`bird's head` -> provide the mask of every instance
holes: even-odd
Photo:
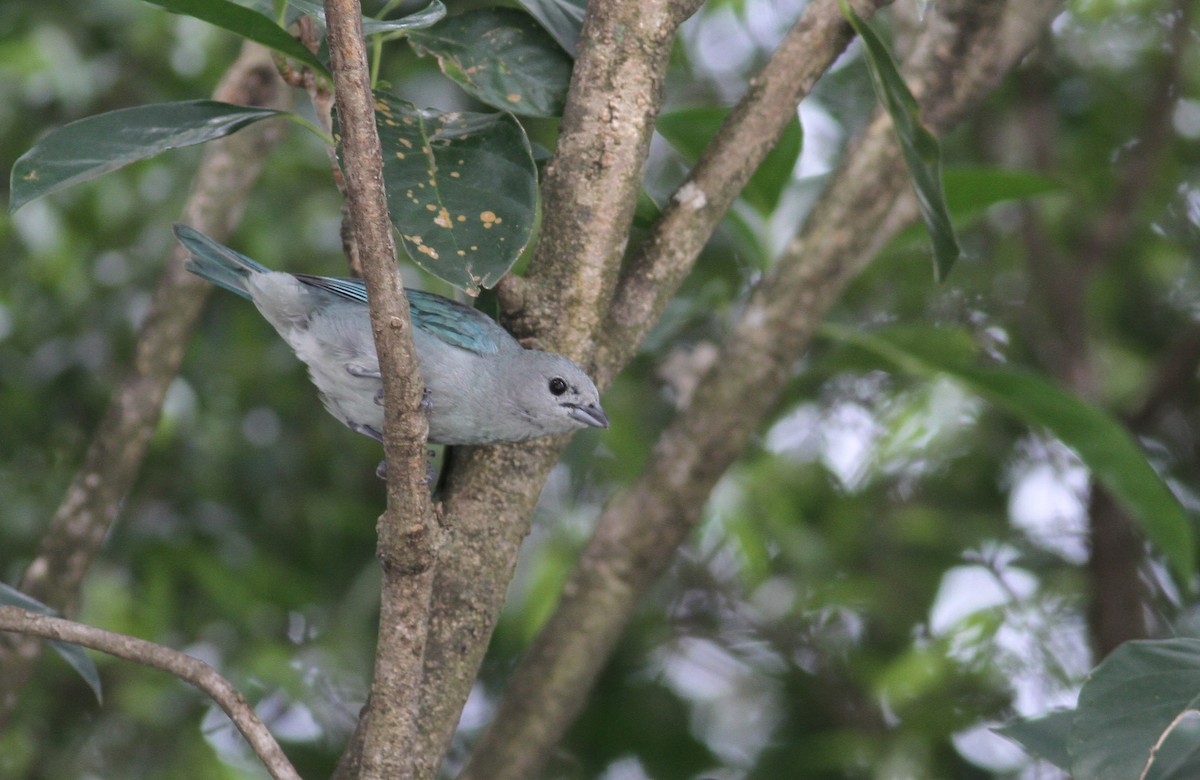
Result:
[[[514,390],[509,400],[518,414],[527,421],[531,428],[530,437],[567,433],[585,427],[609,428],[609,421],[600,404],[599,393],[593,382],[577,364],[561,355],[527,349],[522,356],[525,360],[514,360],[505,370],[515,372],[510,385]]]

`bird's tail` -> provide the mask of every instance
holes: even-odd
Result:
[[[177,238],[190,254],[185,268],[200,277],[247,299],[251,299],[246,283],[251,275],[269,270],[253,260],[217,242],[187,225],[175,224],[172,228]]]

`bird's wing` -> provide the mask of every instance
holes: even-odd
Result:
[[[520,347],[511,336],[482,312],[436,294],[406,288],[412,321],[415,327],[452,345],[482,355],[492,355],[512,346]],[[308,285],[365,305],[368,299],[365,284],[361,279],[324,277],[296,274],[299,280]]]

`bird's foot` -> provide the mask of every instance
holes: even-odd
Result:
[[[383,437],[382,433],[370,426],[359,424],[349,420],[345,423],[352,431],[369,437],[383,444]]]
[[[432,409],[432,394],[426,387],[423,392],[423,397],[420,403],[420,409],[427,412]],[[383,405],[384,392],[381,386],[375,393],[373,399],[376,405]]]
[[[427,472],[421,484],[428,485],[433,484],[436,478],[437,474],[434,464],[434,459],[437,453],[433,450],[428,450]],[[387,465],[386,460],[380,462],[377,467],[375,472],[377,477],[386,481],[387,477]]]

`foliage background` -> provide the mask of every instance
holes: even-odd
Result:
[[[632,626],[550,776],[612,778],[1055,777],[985,728],[987,724],[1069,703],[1094,658],[1088,611],[1121,609],[1089,596],[1100,573],[1087,569],[1090,497],[1086,474],[1069,451],[969,396],[955,384],[900,375],[837,343],[823,340],[798,366],[785,404],[712,497],[702,526]],[[1168,366],[1185,376],[1138,432],[1189,507],[1197,507],[1195,358],[1180,347],[1196,334],[1200,237],[1200,76],[1194,37],[1169,46],[1168,22],[1186,3],[1078,0],[1017,75],[945,143],[948,166],[974,169],[957,207],[967,258],[936,288],[922,240],[897,240],[852,288],[830,317],[844,326],[958,326],[1001,360],[1043,371],[1118,414],[1135,415]],[[225,295],[215,297],[167,403],[145,470],[87,584],[81,620],[182,648],[215,664],[255,700],[305,776],[329,775],[353,722],[370,674],[377,592],[373,521],[384,504],[375,443],[352,435],[323,412],[299,364],[246,303]],[[3,582],[18,581],[127,360],[199,153],[183,149],[33,203],[0,224],[0,571]],[[613,429],[578,436],[548,485],[479,685],[463,717],[463,745],[481,726],[516,657],[553,606],[559,586],[605,497],[632,479],[747,288],[799,221],[845,143],[874,107],[862,62],[851,55],[826,77],[802,110],[806,146],[786,193],[765,212],[744,202],[712,244],[643,352],[605,397]],[[5,169],[47,129],[86,115],[137,104],[204,97],[236,53],[237,41],[201,23],[124,0],[0,4],[0,161]],[[204,698],[163,674],[98,656],[107,695],[102,708],[56,657],[47,656],[0,748],[0,775],[19,777],[256,777],[260,772]],[[340,202],[318,140],[293,130],[270,161],[232,245],[278,269],[341,275]],[[728,104],[799,11],[794,1],[711,2],[684,30],[668,88],[668,109]],[[1195,617],[1153,556],[1134,563],[1145,594],[1130,633],[1194,633]],[[384,77],[417,104],[447,109],[472,105],[431,63],[397,51]],[[1006,186],[992,166],[1043,173],[1039,197],[970,214],[966,196]],[[684,157],[661,142],[652,156],[650,193],[668,193],[684,171]],[[1098,232],[1125,214],[1132,220],[1120,239],[1096,244]],[[1177,100],[1164,113],[1152,87],[1166,77]],[[530,123],[533,140],[552,147],[555,122]],[[407,282],[447,293],[436,281],[406,269]],[[1132,181],[1124,172],[1144,155],[1151,163]],[[921,23],[910,6],[896,25]]]

